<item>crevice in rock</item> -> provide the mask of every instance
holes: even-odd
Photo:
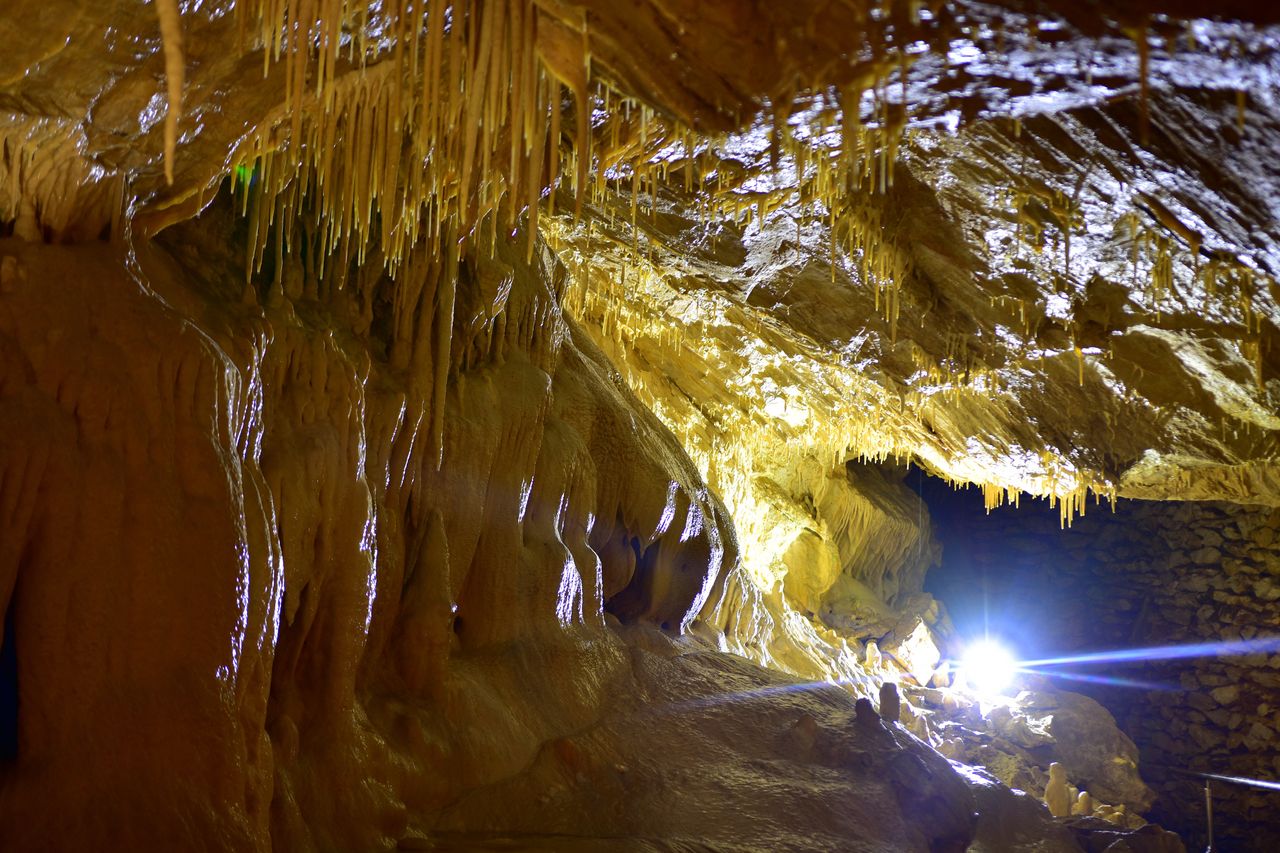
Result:
[[[644,548],[637,537],[631,537],[629,544],[634,556],[634,571],[625,587],[607,599],[604,604],[604,611],[615,616],[624,624],[631,624],[651,610],[654,599],[654,586],[659,580],[656,575],[661,541],[656,541]],[[670,628],[669,621],[665,620],[660,625],[665,630]]]
[[[3,637],[0,641],[0,761],[14,760],[18,754],[18,725],[19,703],[18,662],[16,640],[16,612],[17,592],[16,588],[10,598],[3,620]]]

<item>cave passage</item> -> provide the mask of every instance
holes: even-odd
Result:
[[[1125,597],[1108,602],[1104,613],[1094,611],[1092,598],[1077,587],[1090,582],[1101,561],[1087,541],[1098,516],[1113,514],[1109,504],[1091,505],[1085,517],[1077,519],[1070,530],[1060,530],[1059,511],[1044,500],[1024,499],[1019,506],[1005,505],[987,512],[979,489],[958,489],[915,468],[908,477],[908,485],[924,499],[942,549],[941,562],[926,575],[926,590],[945,603],[961,643],[988,636],[1002,641],[1022,661],[1128,647],[1137,641],[1147,616],[1143,611],[1148,599]],[[1122,525],[1127,515],[1123,502],[1114,518]],[[1136,546],[1122,555],[1142,559]]]
[[[1057,509],[1038,499],[986,511],[980,490],[960,489],[913,469],[906,481],[925,501],[942,548],[941,561],[926,577],[926,590],[944,603],[955,627],[955,646],[988,635],[1003,641],[1023,661],[1121,649],[1206,646],[1219,652],[1166,660],[1141,660],[1053,667],[1055,688],[1087,694],[1105,706],[1140,750],[1139,770],[1159,795],[1149,817],[1182,835],[1191,849],[1204,849],[1202,782],[1179,771],[1224,774],[1266,781],[1280,779],[1280,656],[1274,647],[1280,596],[1280,513],[1270,508],[1219,503],[1119,501],[1115,507],[1090,501],[1086,514],[1062,530]],[[1261,789],[1215,784],[1215,850],[1280,850],[1280,795]],[[1022,674],[1023,683],[1033,683],[1041,676]],[[1222,654],[1223,647],[1251,653]]]

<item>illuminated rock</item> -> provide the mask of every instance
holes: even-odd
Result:
[[[902,710],[901,701],[896,684],[886,681],[881,685],[879,693],[880,700],[879,709],[879,714],[884,721],[890,723],[897,723],[901,721]]]
[[[1066,770],[1058,762],[1054,762],[1049,765],[1049,776],[1043,799],[1053,817],[1070,817],[1072,804],[1068,789]]]
[[[1142,780],[1138,772],[1138,752],[1131,739],[1118,729],[1111,714],[1096,701],[1082,695],[1063,691],[1037,690],[1023,712],[1033,719],[1053,738],[1053,758],[1062,764],[1064,771],[1098,800],[1129,805],[1138,813],[1150,807],[1154,794]]]
[[[936,644],[932,632],[923,620],[916,618],[909,621],[914,624],[904,637],[902,624],[895,628],[894,633],[883,642],[883,650],[894,657],[913,678],[921,685],[928,685],[941,660],[941,653]]]
[[[867,642],[864,649],[862,662],[863,666],[868,672],[875,673],[879,672],[883,665],[883,659],[880,653],[878,645],[874,640]]]

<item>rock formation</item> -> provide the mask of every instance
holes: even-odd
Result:
[[[1120,826],[1151,803],[1129,743],[1092,699],[1044,689],[1003,716],[938,686],[953,624],[923,583],[942,553],[906,465],[982,489],[987,507],[1043,496],[1071,523],[1093,496],[1280,505],[1280,259],[1276,10],[1228,0],[1212,22],[1184,0],[1136,0],[1117,10],[1072,3],[680,0],[213,0],[199,4],[13,0],[0,18],[0,468],[0,846],[7,850],[757,849],[764,850],[1081,850],[1095,842],[1177,844],[1157,828]],[[1031,789],[1049,739],[1060,769],[1106,803],[1115,823],[1065,827],[991,771],[951,764],[936,748],[970,749],[949,727],[1016,745],[1008,780]],[[1228,573],[1230,607],[1272,598],[1264,576],[1245,588]],[[908,701],[882,701],[883,727],[869,701],[890,678]],[[1227,566],[1206,541],[1189,564]]]
[[[1049,777],[1044,793],[1044,800],[1051,814],[1055,817],[1068,817],[1071,813],[1071,798],[1068,787],[1066,771],[1060,763],[1054,762],[1049,765],[1048,771]]]
[[[890,723],[897,723],[901,721],[901,700],[896,685],[892,682],[886,682],[881,685],[879,693],[880,700],[879,711],[881,718]]]
[[[1138,748],[1131,755],[1158,796],[1151,818],[1196,840],[1192,847],[1204,848],[1203,784],[1168,768],[1268,780],[1280,772],[1277,708],[1271,697],[1280,683],[1280,654],[1265,645],[1250,648],[1249,641],[1272,635],[1276,610],[1269,591],[1280,565],[1280,515],[1275,508],[1218,503],[1121,501],[1114,512],[1092,512],[1064,532],[1046,507],[1028,505],[984,515],[980,497],[948,504],[939,488],[929,495],[946,557],[934,575],[936,592],[951,604],[957,624],[980,617],[983,607],[999,613],[1010,638],[1030,648],[1029,634],[1056,637],[1058,654],[1088,649],[1143,649],[1224,643],[1229,653],[1069,668],[1056,685],[1087,693],[1107,707]],[[1267,818],[1273,803],[1267,790],[1221,785],[1216,791],[1218,846],[1266,849],[1280,843],[1280,828]],[[983,601],[965,599],[959,589],[970,586],[973,575],[986,575]]]

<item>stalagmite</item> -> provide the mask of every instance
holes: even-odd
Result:
[[[879,695],[880,699],[879,714],[884,721],[890,723],[899,723],[901,718],[901,701],[896,684],[887,681],[881,684]]]
[[[883,662],[877,643],[874,641],[868,641],[865,646],[863,658],[863,665],[866,670],[873,673],[877,672],[882,668]]]
[[[1069,793],[1066,772],[1060,763],[1054,762],[1049,765],[1049,775],[1043,798],[1051,814],[1055,817],[1067,817],[1071,815],[1072,809],[1072,803]]]
[[[881,718],[868,698],[863,697],[856,700],[855,705],[855,723],[861,729],[867,731],[876,731],[881,729]]]

